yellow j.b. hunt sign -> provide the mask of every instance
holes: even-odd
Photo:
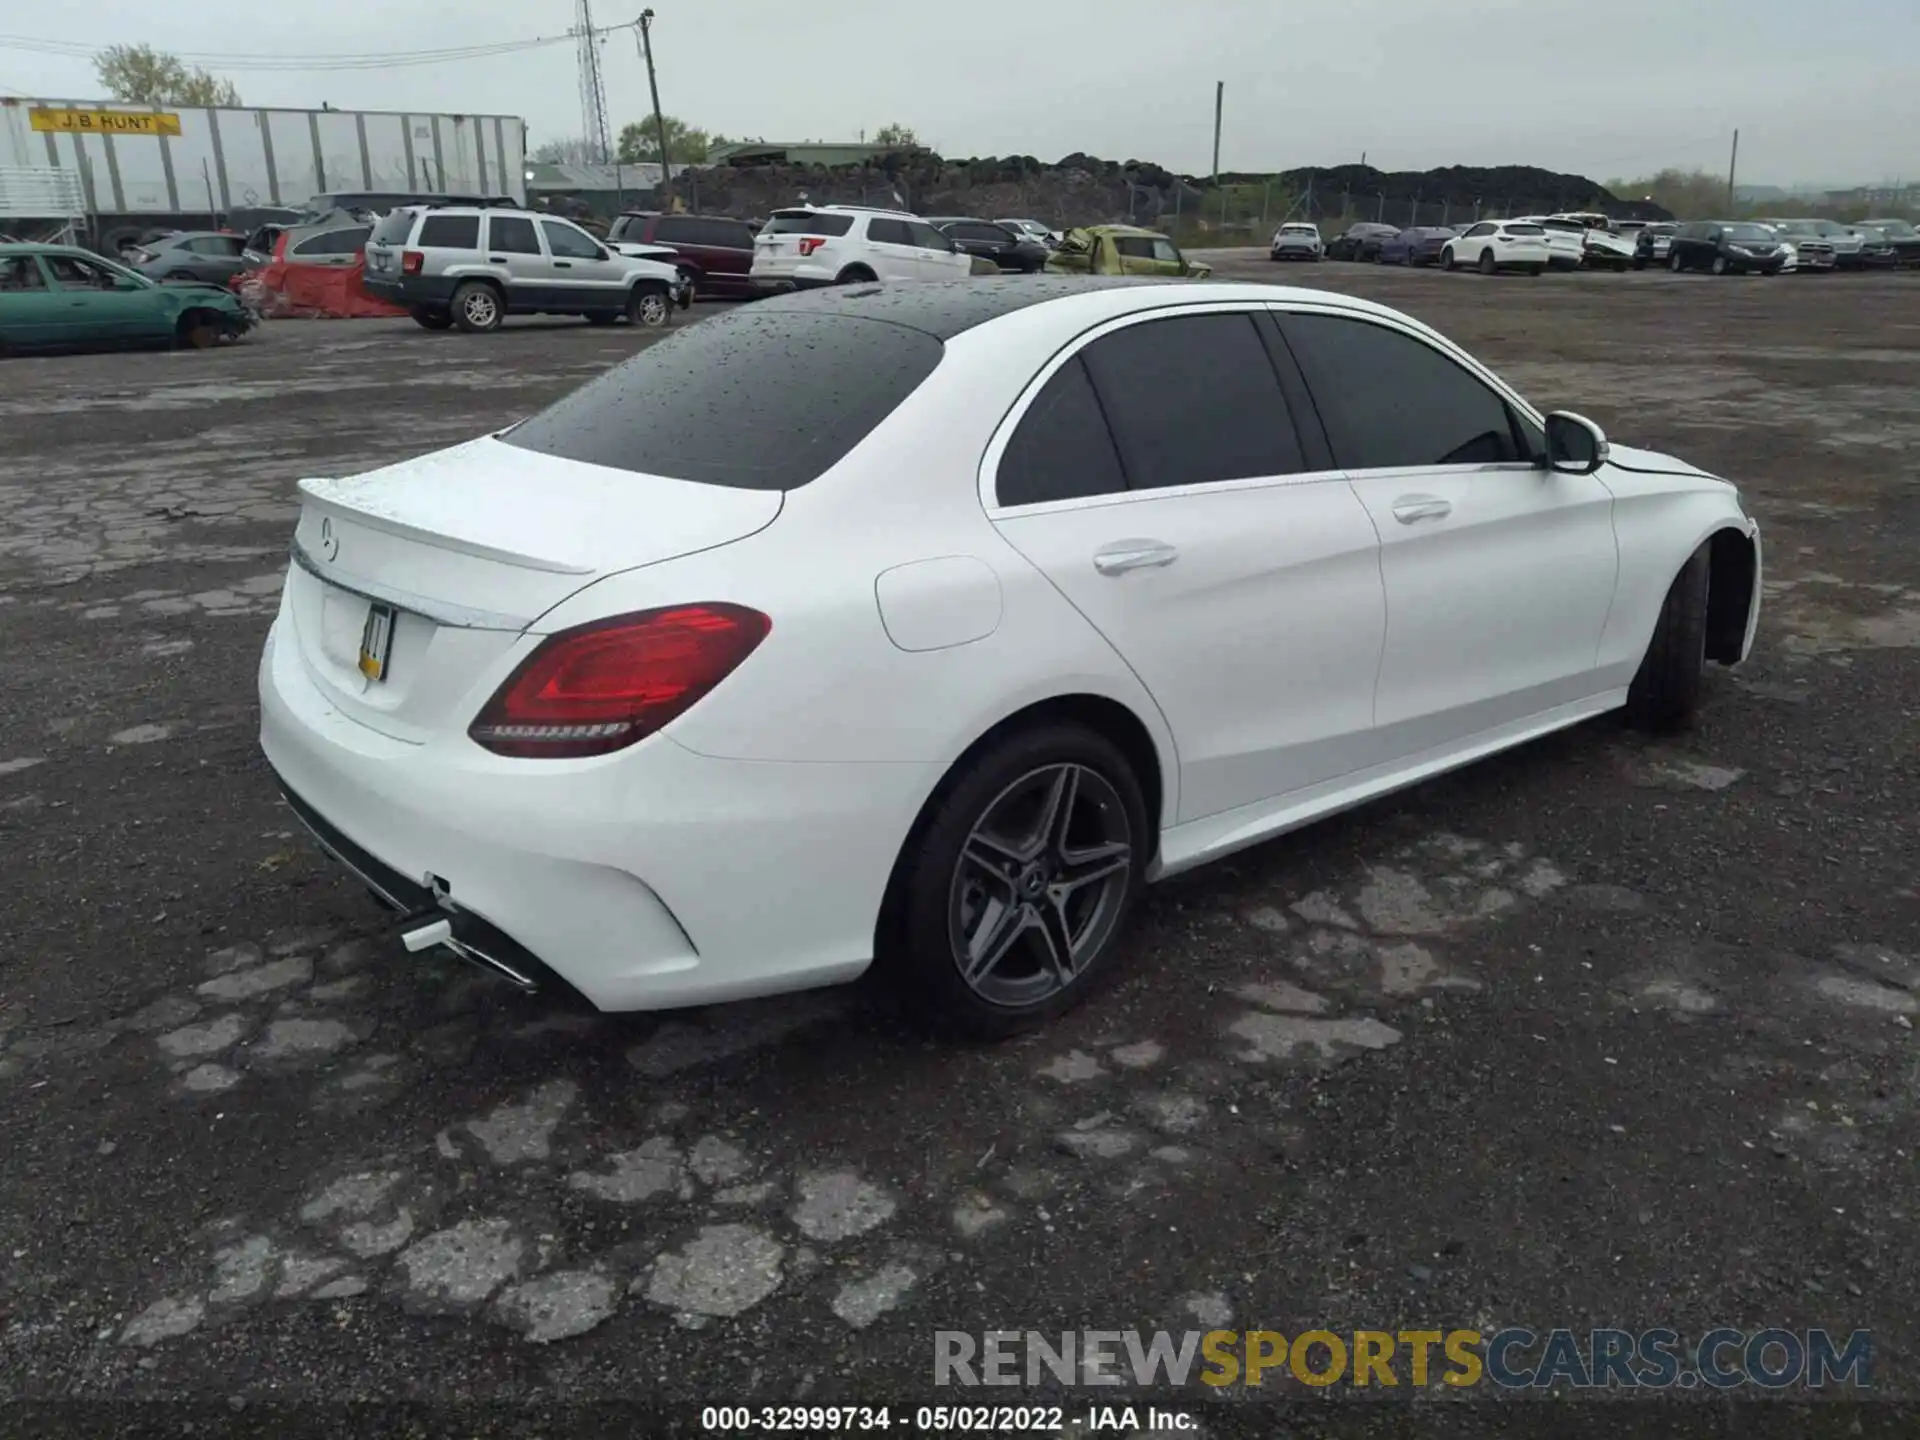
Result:
[[[124,135],[179,136],[183,133],[181,119],[177,113],[35,107],[29,111],[31,129],[37,132]]]

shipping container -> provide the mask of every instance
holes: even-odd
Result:
[[[0,213],[12,220],[74,221],[98,243],[130,229],[195,228],[237,211],[266,207],[304,208],[310,197],[339,191],[464,192],[526,200],[525,122],[514,116],[246,108],[155,107],[101,101],[0,97]],[[71,192],[75,181],[84,214],[35,216],[24,213],[22,195]],[[48,171],[64,172],[72,181],[49,183]]]

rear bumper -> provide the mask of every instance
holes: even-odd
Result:
[[[852,980],[870,964],[878,909],[902,840],[937,778],[937,766],[752,763],[702,757],[661,734],[620,755],[580,761],[513,761],[490,755],[458,735],[414,745],[373,731],[342,714],[316,686],[278,621],[263,650],[259,679],[262,748],[295,810],[326,848],[397,909],[438,907],[454,916],[455,936],[517,970],[551,970],[602,1010],[648,1010],[707,1004]]]
[[[749,285],[756,296],[790,293],[800,290],[828,287],[834,282],[829,278],[790,275],[762,276],[750,276]]]

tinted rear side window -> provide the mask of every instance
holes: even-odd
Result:
[[[1001,458],[996,477],[996,499],[1004,507],[1122,492],[1127,488],[1117,449],[1081,358],[1076,356],[1054,374],[1026,412]]]
[[[1087,366],[1115,432],[1134,490],[1297,473],[1306,469],[1292,418],[1252,316],[1241,313],[1177,317],[1143,322],[1096,340],[1084,351]]]
[[[427,216],[421,223],[417,244],[423,247],[439,247],[459,249],[478,249],[479,221],[478,216],[465,216],[436,214]]]
[[[1504,399],[1448,356],[1421,341],[1379,325],[1332,316],[1297,314],[1284,317],[1282,326],[1328,429],[1336,463],[1347,470],[1509,462],[1521,459]]]
[[[772,234],[798,234],[837,237],[848,235],[853,217],[849,214],[809,212],[801,213],[783,212],[772,216],[763,233]]]
[[[786,491],[805,485],[838,462],[930,375],[944,354],[941,342],[920,330],[849,316],[780,311],[757,305],[700,322],[650,347],[500,437],[518,448],[617,469],[737,488]]]

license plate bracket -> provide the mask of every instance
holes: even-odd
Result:
[[[392,644],[397,625],[397,612],[392,606],[379,602],[370,602],[362,634],[358,662],[359,671],[370,683],[383,683],[389,676]]]

